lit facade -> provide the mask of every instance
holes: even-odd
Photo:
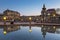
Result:
[[[6,16],[8,21],[13,21],[17,19],[20,19],[20,13],[16,11],[8,10],[8,9],[3,12],[4,14],[4,16]]]
[[[45,6],[44,4],[41,12],[41,18],[43,19],[42,22],[46,22],[53,23],[60,23],[60,20],[59,22],[60,18],[60,15],[57,14],[55,9],[47,9],[47,11]]]

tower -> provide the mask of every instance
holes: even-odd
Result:
[[[43,9],[42,7],[41,15],[44,16],[46,13],[46,8],[44,3],[43,5]]]
[[[45,22],[46,16],[46,8],[44,3],[43,5],[43,9],[42,7],[41,16],[42,16],[41,19],[42,17],[42,22]]]

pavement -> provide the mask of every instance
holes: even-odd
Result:
[[[54,25],[60,25],[60,24],[56,23],[41,23],[31,22],[32,23],[30,24],[30,22],[17,22],[13,22],[13,24],[10,23],[12,22],[0,22],[0,25]]]

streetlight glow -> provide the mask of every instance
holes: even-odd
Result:
[[[54,26],[53,28],[55,29],[57,27]]]
[[[57,15],[53,14],[53,18],[54,17]]]
[[[7,34],[7,32],[5,31],[2,33]]]
[[[31,28],[29,31],[30,32],[32,32]]]
[[[50,13],[48,13],[48,16],[50,16]]]
[[[30,20],[33,18],[29,17],[29,21]]]
[[[6,20],[6,17],[3,17],[4,20]]]

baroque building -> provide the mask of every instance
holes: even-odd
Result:
[[[41,13],[41,18],[42,22],[45,22],[47,14],[45,4],[43,4],[43,7]]]
[[[7,17],[7,20],[12,20],[13,21],[17,19],[20,19],[20,13],[16,11],[8,10],[8,9],[3,12],[5,14],[3,15]]]
[[[44,4],[41,12],[41,21],[46,23],[47,22],[52,23],[50,22],[55,23],[60,23],[59,19],[60,21],[60,15],[56,13],[56,10],[54,9],[46,9],[45,5]]]

